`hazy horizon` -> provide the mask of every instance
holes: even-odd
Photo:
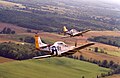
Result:
[[[91,1],[98,2],[96,1],[100,2],[98,1],[105,2],[115,4],[116,4],[120,5],[120,0],[77,0],[78,1]],[[73,0],[75,1],[77,1],[75,0]]]
[[[103,1],[111,3],[118,4],[120,5],[120,0],[104,0]],[[102,0],[101,0],[101,1],[102,1]]]

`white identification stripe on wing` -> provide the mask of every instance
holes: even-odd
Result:
[[[51,55],[45,55],[43,56],[33,57],[34,59],[45,58],[47,57],[51,57]]]

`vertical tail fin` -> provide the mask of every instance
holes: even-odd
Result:
[[[47,47],[47,44],[43,43],[41,40],[41,39],[39,35],[35,35],[35,45],[36,49],[41,49],[39,48]]]
[[[67,32],[69,30],[65,27],[67,26],[64,26],[63,29],[64,32]]]
[[[64,36],[68,30],[65,25],[63,28]]]

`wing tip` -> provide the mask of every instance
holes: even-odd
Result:
[[[94,45],[95,43],[96,42],[91,42],[88,44]]]

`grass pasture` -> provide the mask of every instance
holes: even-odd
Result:
[[[103,68],[98,66],[94,64],[89,63],[77,60],[67,58],[63,57],[59,58],[49,58],[37,60],[36,59],[30,60],[21,61],[17,61],[1,64],[0,65],[0,78],[82,78],[82,76],[85,76],[85,78],[97,78],[95,77],[101,73],[106,73],[111,70],[109,69]]]
[[[120,57],[120,51],[105,51],[107,54]]]

